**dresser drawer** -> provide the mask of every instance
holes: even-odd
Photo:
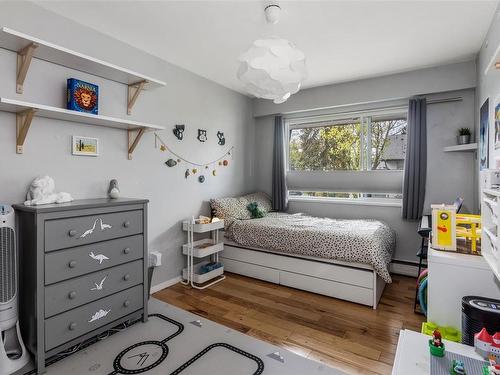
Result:
[[[136,234],[143,232],[143,210],[133,210],[99,215],[95,215],[49,220],[45,221],[45,251],[47,252],[59,249],[72,247]]]
[[[48,351],[68,341],[78,337],[113,321],[138,310],[143,307],[143,286],[140,285],[83,306],[45,320],[45,351]]]
[[[87,275],[75,278],[45,287],[45,317],[49,317],[110,295],[133,286],[143,283],[143,276],[144,272],[142,259],[132,262]]]
[[[144,257],[143,248],[143,235],[137,235],[98,243],[52,252],[45,254],[45,284],[47,285],[71,278],[98,271]]]

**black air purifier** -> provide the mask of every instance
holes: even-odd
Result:
[[[474,334],[478,333],[484,327],[492,335],[497,332],[500,332],[500,300],[476,296],[466,296],[462,298],[462,343],[467,345],[474,346]]]

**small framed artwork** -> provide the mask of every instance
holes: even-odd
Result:
[[[93,138],[80,136],[72,136],[72,155],[89,156],[99,156],[99,141],[97,138]]]
[[[497,103],[495,107],[495,149],[499,149],[500,147],[500,100],[499,102],[497,98]]]
[[[480,140],[479,148],[480,170],[487,169],[489,166],[489,149],[488,145],[489,141],[488,136],[489,130],[488,132],[489,124],[489,97],[483,104],[480,109],[480,133],[479,142]]]

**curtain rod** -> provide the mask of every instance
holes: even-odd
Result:
[[[365,112],[381,111],[386,110],[390,110],[407,109],[407,105],[392,105],[386,106],[367,109],[349,110],[332,113],[327,111],[328,109],[332,110],[336,108],[351,107],[361,105],[359,104],[355,104],[353,105],[343,105],[314,110],[298,111],[283,113],[284,119],[292,119],[296,120],[302,118],[308,118],[321,117],[331,115],[353,115]],[[453,97],[438,99],[432,99],[427,101],[428,105],[436,104],[456,102],[464,100],[462,96],[456,96],[458,97]],[[366,102],[363,104],[370,104],[394,101],[409,100],[410,96],[405,98],[381,100],[379,101]],[[319,113],[307,116],[307,113],[315,112]]]

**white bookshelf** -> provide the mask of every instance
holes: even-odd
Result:
[[[214,269],[205,273],[200,272],[201,267],[212,261],[219,263],[219,254],[224,248],[224,242],[219,240],[219,230],[224,228],[224,220],[205,224],[197,223],[193,220],[187,220],[182,223],[183,230],[187,232],[187,243],[182,246],[182,252],[187,258],[187,267],[183,269],[182,274],[183,279],[182,284],[191,286],[196,289],[205,289],[225,279],[223,266]],[[210,233],[210,238],[205,238],[194,241],[194,233]],[[195,264],[195,259],[206,259]]]
[[[481,242],[481,254],[488,264],[497,278],[500,280],[500,245],[499,228],[500,206],[500,190],[490,189],[483,189],[481,196],[481,219],[482,223]]]
[[[158,125],[100,115],[97,115],[55,107],[13,99],[4,98],[0,98],[0,111],[15,113],[17,133],[16,140],[16,153],[22,153],[25,140],[34,117],[40,117],[64,121],[69,121],[94,126],[98,126],[114,128],[126,130],[129,136],[128,157],[130,160],[133,152],[144,132],[156,130],[162,130],[165,128]]]
[[[143,81],[145,82],[143,89],[151,89],[166,86],[165,82],[117,65],[96,58],[67,48],[45,40],[2,26],[0,34],[0,48],[10,50],[25,56],[31,45],[33,48],[29,56],[30,60],[33,57],[107,79],[128,85],[134,85]]]

